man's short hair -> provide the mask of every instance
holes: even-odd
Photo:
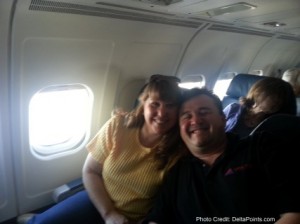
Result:
[[[220,114],[224,115],[223,111],[223,107],[222,102],[219,97],[215,94],[214,95],[213,91],[209,90],[206,88],[194,88],[190,89],[187,89],[183,91],[182,99],[182,103],[184,103],[189,100],[197,96],[202,95],[208,96],[208,97],[212,99],[218,110]]]

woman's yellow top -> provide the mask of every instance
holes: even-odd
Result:
[[[159,161],[154,159],[154,152],[149,148],[143,147],[139,141],[139,129],[135,128],[131,128],[129,129],[123,126],[123,117],[119,115],[113,117],[107,121],[97,134],[87,146],[88,151],[91,153],[94,159],[103,165],[103,169],[102,173],[105,187],[116,207],[120,212],[133,221],[141,220],[147,213],[153,204],[153,200],[161,183],[166,170],[158,170]]]

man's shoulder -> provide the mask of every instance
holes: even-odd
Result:
[[[198,159],[194,157],[194,156],[189,153],[181,157],[177,162],[172,168],[170,171],[170,173],[176,174],[188,171]]]
[[[176,185],[176,186],[180,183],[187,181],[188,178],[189,180],[190,175],[193,165],[193,159],[191,155],[186,155],[182,157],[176,162],[176,163],[169,171],[166,176],[165,183],[166,181],[167,185]]]

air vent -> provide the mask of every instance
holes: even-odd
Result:
[[[290,36],[282,35],[277,38],[278,39],[291,40],[295,41],[299,41],[300,43],[300,37],[296,37]]]
[[[208,30],[223,31],[228,32],[239,33],[243,34],[254,35],[267,37],[271,37],[274,35],[272,34],[267,32],[263,32],[259,31],[245,29],[234,27],[225,26],[219,25],[212,25],[212,26],[208,28]]]
[[[168,16],[175,16],[174,14],[162,12],[155,11],[139,8],[122,5],[119,5],[111,3],[101,2],[96,2],[97,5],[107,6],[117,8],[123,9],[127,9],[141,12],[145,12],[150,13],[163,15]]]
[[[90,16],[106,17],[120,19],[139,21],[146,22],[163,24],[170,25],[180,26],[193,28],[197,28],[203,24],[200,22],[188,20],[183,20],[173,17],[175,16],[170,16],[150,15],[139,13],[140,9],[136,8],[136,10],[131,7],[131,11],[123,11],[125,10],[129,10],[124,7],[124,10],[121,10],[119,5],[118,9],[111,7],[109,8],[95,7],[78,4],[67,3],[63,2],[58,2],[38,0],[32,0],[30,5],[29,10],[43,11],[61,13],[72,14],[76,14]]]
[[[183,1],[184,0],[140,0],[138,1],[144,2],[149,4],[158,5],[168,5]]]

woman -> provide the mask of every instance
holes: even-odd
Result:
[[[56,205],[43,213],[33,216],[27,223],[51,224],[70,223],[104,223],[108,224],[137,223],[142,220],[152,206],[153,200],[165,174],[181,155],[177,147],[180,141],[177,122],[178,112],[181,96],[181,91],[176,77],[157,75],[152,75],[139,97],[139,105],[132,111],[128,113],[121,111],[117,112],[111,117],[87,146],[88,153],[83,169],[83,179],[86,191],[81,192]]]
[[[233,103],[225,107],[223,111],[226,117],[227,122],[225,128],[226,132],[232,132],[236,133],[241,137],[245,137],[250,134],[253,129],[261,122],[266,118],[274,114],[280,113],[296,115],[296,101],[294,93],[292,88],[290,84],[278,78],[270,77],[265,77],[267,78],[258,81],[251,87],[246,97],[241,97],[239,103]]]

